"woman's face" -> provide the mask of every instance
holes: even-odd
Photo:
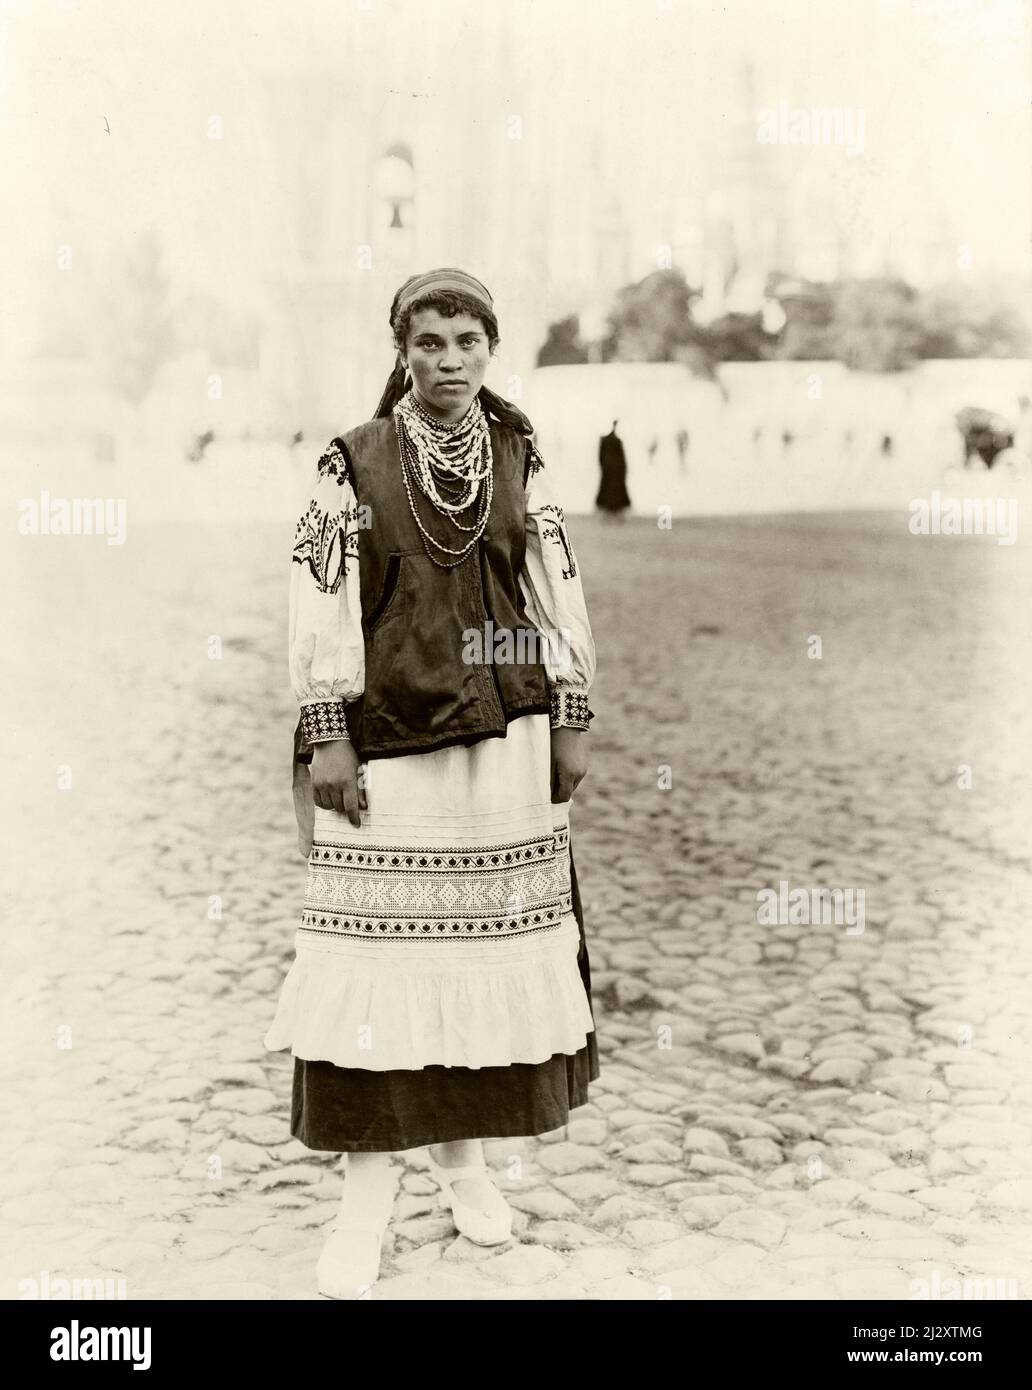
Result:
[[[458,313],[453,317],[442,316],[437,309],[425,308],[412,313],[407,336],[405,359],[412,376],[414,392],[422,405],[431,413],[448,422],[453,422],[462,418],[482,385],[490,357],[488,337],[481,319],[466,313]]]

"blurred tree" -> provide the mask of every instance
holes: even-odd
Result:
[[[896,277],[877,277],[824,284],[773,273],[766,286],[769,302],[780,306],[784,320],[775,333],[764,330],[764,314],[728,313],[704,326],[696,322],[691,311],[700,293],[689,287],[681,270],[658,271],[619,291],[609,319],[611,330],[602,343],[602,361],[680,361],[696,374],[713,378],[716,366],[723,361],[792,360],[837,360],[854,370],[894,372],[924,357],[1023,357],[1032,353],[1032,328],[1016,303],[1013,285],[950,285],[922,293]],[[579,336],[576,317],[551,325],[548,340],[539,353],[538,364],[589,360]]]
[[[577,315],[572,315],[548,325],[546,341],[538,351],[536,366],[545,366],[586,363],[589,359],[587,346],[581,341],[579,319]]]
[[[887,372],[903,370],[919,357],[920,333],[917,291],[903,281],[887,277],[869,279],[845,281],[835,287],[833,324],[831,335],[832,355],[851,369]]]
[[[789,360],[825,360],[834,356],[832,331],[835,313],[835,299],[833,287],[827,284],[796,280],[781,279],[774,282],[770,291],[785,313],[785,323],[780,333],[776,357]]]
[[[774,291],[787,319],[780,335],[776,357],[791,360],[839,360],[854,370],[895,371],[910,365],[920,354],[920,314],[917,291],[901,280],[884,277],[829,283],[784,280]]]
[[[920,301],[920,329],[919,356],[928,358],[1025,357],[1032,349],[1032,340],[1028,320],[1015,305],[1014,287],[988,283],[939,286],[927,292]]]
[[[762,324],[762,312],[753,314],[730,313],[714,320],[706,326],[704,337],[708,354],[714,362],[733,361],[752,361],[765,360],[773,356],[778,337],[764,331]]]
[[[700,296],[699,291],[688,286],[682,271],[671,269],[653,272],[640,281],[620,290],[611,316],[612,332],[609,348],[615,360],[657,362],[683,360],[682,350],[693,346],[705,348],[705,332],[692,318],[692,305]]]

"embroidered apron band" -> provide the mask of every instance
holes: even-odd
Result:
[[[397,312],[401,312],[416,299],[434,291],[451,290],[469,295],[477,300],[493,313],[493,303],[490,293],[479,280],[458,268],[445,267],[432,270],[415,277],[403,287],[398,300]]]

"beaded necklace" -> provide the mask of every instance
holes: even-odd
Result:
[[[488,522],[493,494],[493,462],[488,421],[476,395],[460,422],[446,423],[424,410],[411,388],[398,402],[393,412],[405,491],[427,555],[439,567],[449,569],[461,564],[482,536]],[[415,492],[420,491],[437,513],[459,530],[469,534],[470,539],[457,549],[447,546],[428,531],[418,514]],[[464,525],[457,517],[476,505],[474,524]],[[456,559],[439,559],[435,551]]]

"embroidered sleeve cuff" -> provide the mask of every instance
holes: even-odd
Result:
[[[320,742],[341,739],[349,739],[345,715],[345,707],[342,700],[328,701],[304,704],[300,706],[301,730],[304,743],[309,745]]]
[[[588,708],[588,697],[586,691],[552,685],[550,691],[551,708],[550,717],[551,728],[569,727],[586,731],[595,714]]]

